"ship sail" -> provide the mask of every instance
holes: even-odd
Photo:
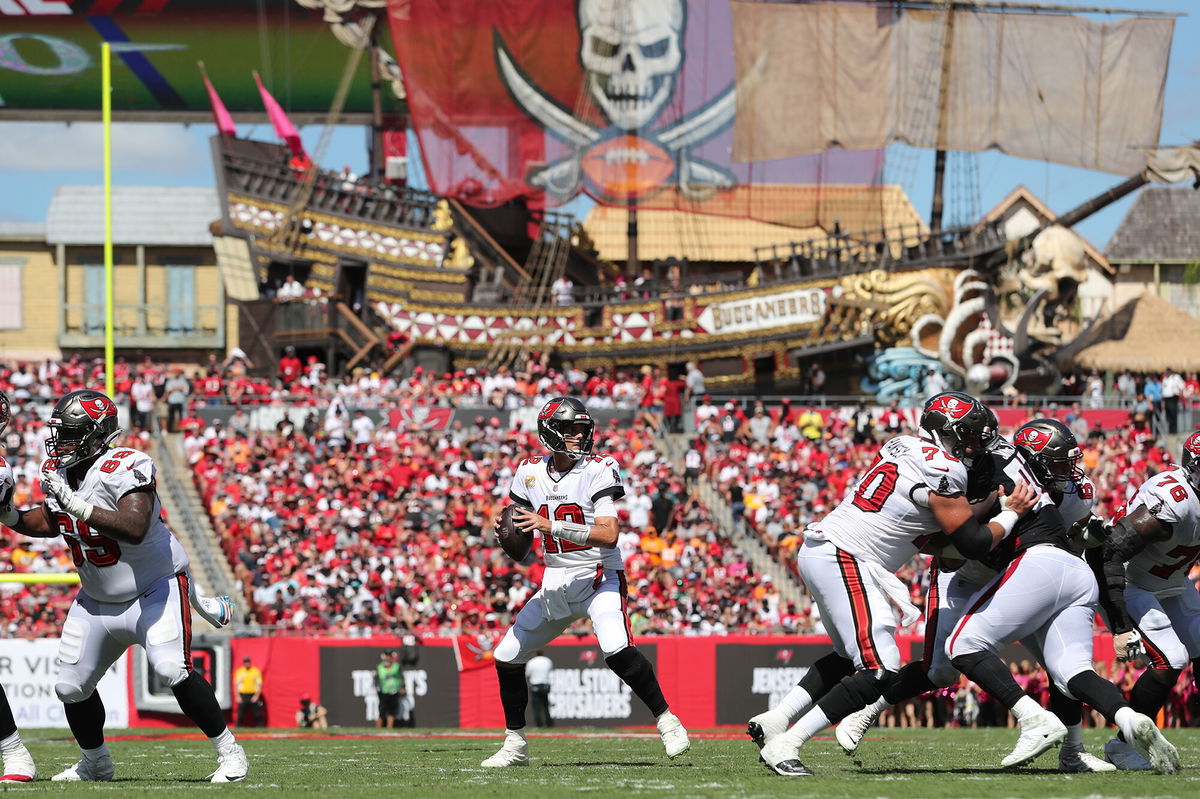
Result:
[[[737,0],[732,4],[738,92],[733,149],[734,161],[761,161],[821,152],[837,147],[852,150],[876,149],[896,141],[936,150],[979,151],[995,148],[1007,154],[1122,175],[1138,174],[1145,166],[1145,149],[1158,145],[1174,19],[1158,17],[1136,17],[1105,23],[1073,15],[982,11],[956,5],[952,11],[826,3],[796,4]],[[947,13],[954,13],[953,25],[946,25]]]

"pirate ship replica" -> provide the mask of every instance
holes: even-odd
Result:
[[[390,125],[415,130],[431,191],[412,188],[385,168],[378,110],[372,174],[361,181],[297,163],[285,146],[217,136],[212,151],[225,213],[214,232],[223,269],[242,275],[242,341],[268,353],[283,343],[325,347],[343,369],[371,362],[391,370],[407,357],[434,369],[511,366],[536,353],[589,368],[701,362],[711,387],[764,390],[792,385],[814,358],[857,380],[865,360],[877,381],[934,369],[975,391],[1044,390],[1056,384],[1055,353],[1064,345],[1082,268],[1071,226],[1150,180],[1175,182],[1196,173],[1195,149],[1158,150],[1165,78],[1173,25],[1171,14],[984,2],[807,3],[596,0],[534,2],[522,19],[503,18],[503,4],[297,1],[324,10],[355,64],[362,53],[404,93],[405,114]],[[998,218],[943,225],[948,153],[990,149],[1129,176],[1106,193],[1017,237]],[[742,217],[761,239],[701,261],[639,250],[647,219],[660,217],[691,226],[701,238],[708,218]],[[935,187],[929,222],[922,221],[897,187],[882,184],[883,148],[896,141],[935,151]],[[261,297],[287,273],[328,301],[280,304]],[[597,250],[587,224],[600,220],[626,228],[622,258]],[[555,207],[583,192],[598,204],[586,224]],[[396,59],[379,44],[386,5]],[[1125,17],[1100,23],[1077,15],[1100,10]]]

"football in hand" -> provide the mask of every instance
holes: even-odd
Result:
[[[531,533],[524,532],[516,527],[514,519],[514,513],[518,506],[514,504],[510,504],[503,509],[496,529],[498,542],[509,557],[517,561],[523,561],[530,553],[533,542],[533,537]]]

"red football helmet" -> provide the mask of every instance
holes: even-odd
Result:
[[[1052,418],[1039,418],[1022,425],[1014,435],[1013,443],[1044,487],[1061,492],[1067,490],[1072,482],[1077,483],[1083,480],[1084,474],[1078,466],[1082,456],[1076,437],[1068,427],[1060,421]]]
[[[995,414],[978,400],[963,392],[951,391],[936,394],[926,402],[921,415],[919,425],[924,434],[952,455],[970,465],[974,458],[980,456],[995,439],[999,431]]]
[[[1188,481],[1196,491],[1200,493],[1200,432],[1195,432],[1188,437],[1183,444],[1181,461],[1181,465],[1187,476]]]
[[[45,444],[48,455],[56,460],[60,468],[68,468],[92,459],[107,449],[119,434],[116,405],[102,392],[90,390],[77,390],[66,395],[56,404],[47,423],[51,432]]]
[[[548,401],[539,413],[537,426],[540,442],[551,452],[565,454],[573,460],[577,460],[591,452],[594,442],[595,423],[583,402],[574,397],[555,397]],[[577,450],[568,449],[566,439],[569,428],[577,425],[582,435]]]

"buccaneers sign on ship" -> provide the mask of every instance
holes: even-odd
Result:
[[[398,57],[405,76],[412,122],[419,137],[432,189],[478,205],[498,204],[523,195],[563,203],[583,190],[604,203],[699,203],[735,186],[764,182],[872,182],[879,165],[878,153],[812,156],[771,162],[769,176],[762,164],[733,164],[729,158],[736,97],[729,3],[657,0],[390,0],[390,17]]]

